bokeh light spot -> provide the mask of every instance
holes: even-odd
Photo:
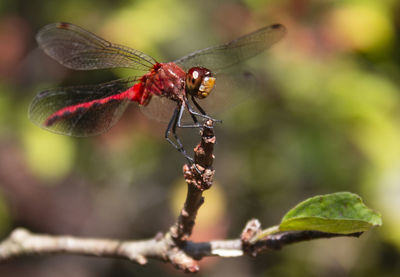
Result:
[[[73,165],[75,154],[75,146],[72,138],[67,137],[50,133],[41,129],[36,126],[32,126],[32,128],[28,128],[23,137],[26,154],[26,159],[29,166],[33,173],[39,177],[49,181],[53,181],[61,179],[70,171]]]

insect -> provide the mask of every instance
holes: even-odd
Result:
[[[56,23],[47,25],[38,32],[36,39],[41,49],[49,56],[67,68],[78,70],[91,70],[111,68],[129,68],[146,72],[142,76],[116,80],[96,85],[65,87],[45,90],[37,95],[33,100],[29,109],[29,118],[36,124],[55,133],[73,136],[88,136],[103,133],[114,125],[119,119],[129,103],[136,102],[142,107],[146,108],[150,102],[160,100],[174,104],[170,112],[171,116],[165,132],[165,138],[192,163],[192,159],[186,152],[176,132],[177,128],[193,128],[202,127],[201,120],[207,119],[216,120],[209,116],[197,101],[205,98],[212,92],[220,71],[252,57],[262,52],[281,39],[287,31],[281,23],[267,26],[223,45],[206,48],[187,55],[173,62],[159,63],[153,58],[137,50],[110,42],[78,26],[68,23]],[[182,117],[184,110],[189,114],[192,122],[183,122]]]

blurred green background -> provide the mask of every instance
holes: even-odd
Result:
[[[5,238],[14,227],[22,226],[36,232],[82,236],[136,239],[152,237],[159,231],[165,231],[173,222],[183,201],[185,190],[181,173],[184,158],[163,139],[164,124],[148,119],[133,105],[113,129],[101,136],[79,139],[52,134],[33,125],[27,118],[27,109],[32,98],[43,89],[61,85],[98,83],[133,74],[128,70],[104,70],[97,72],[71,72],[44,55],[37,47],[34,37],[39,28],[49,23],[63,21],[75,23],[112,41],[132,47],[151,55],[159,61],[171,61],[198,49],[225,42],[263,26],[274,23],[283,23],[288,29],[288,35],[267,53],[245,63],[259,79],[259,93],[244,95],[244,101],[220,115],[224,122],[216,127],[218,143],[216,147],[216,183],[206,197],[193,237],[196,241],[238,237],[247,219],[258,217],[265,227],[277,224],[286,211],[299,202],[311,196],[339,191],[350,191],[360,195],[368,206],[382,213],[384,225],[365,234],[358,239],[340,238],[302,243],[253,258],[226,259],[206,258],[201,262],[202,270],[198,276],[322,276],[400,276],[400,68],[400,2],[395,0],[347,0],[339,1],[297,0],[271,1],[261,0],[189,1],[167,0],[96,0],[49,1],[2,0],[0,4],[0,238]],[[0,265],[0,276],[50,276],[54,277],[67,276],[173,276],[181,274],[168,265],[152,261],[145,268],[125,261],[66,256],[21,258]],[[188,135],[185,139],[189,151],[198,139],[198,134]]]

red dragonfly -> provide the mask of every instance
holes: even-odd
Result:
[[[55,133],[73,136],[89,136],[105,132],[117,122],[129,103],[135,102],[144,107],[157,99],[175,104],[170,113],[172,114],[165,132],[165,138],[192,163],[192,159],[187,155],[179,138],[176,133],[176,128],[194,128],[203,126],[198,119],[211,119],[200,105],[196,99],[204,99],[209,95],[214,86],[218,73],[222,70],[259,54],[281,39],[286,32],[285,26],[278,24],[270,25],[225,44],[207,48],[189,54],[173,62],[165,63],[159,63],[153,58],[137,50],[120,45],[112,43],[78,26],[68,23],[55,23],[43,27],[38,33],[36,38],[39,45],[46,54],[68,68],[76,70],[90,70],[112,68],[129,68],[146,72],[143,76],[116,80],[101,84],[89,86],[79,86],[50,89],[39,93],[33,100],[29,109],[29,117],[36,124]],[[182,116],[185,110],[190,116],[193,123],[183,123]]]

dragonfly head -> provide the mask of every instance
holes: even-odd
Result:
[[[186,77],[185,85],[186,93],[191,95],[200,99],[207,97],[213,88],[215,83],[215,77],[213,77],[211,71],[205,68],[201,67],[193,67],[187,72]]]

